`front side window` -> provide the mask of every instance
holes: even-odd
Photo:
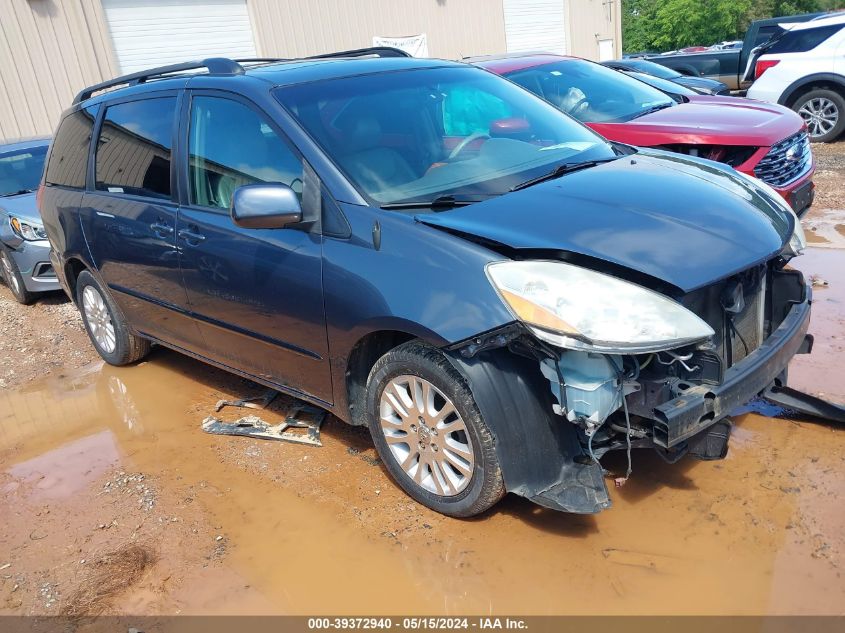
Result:
[[[234,191],[244,185],[267,182],[289,185],[301,199],[303,188],[303,163],[298,157],[257,112],[242,103],[224,98],[204,96],[196,96],[192,100],[189,140],[189,179],[192,204],[221,209],[229,209]]]
[[[641,82],[594,63],[571,59],[517,71],[507,75],[510,79],[545,99],[563,111],[584,122],[622,122],[630,120],[661,107],[674,106],[674,101],[663,93]]]
[[[604,139],[518,86],[486,71],[471,67],[450,66],[381,73],[305,83],[276,89],[275,96],[363,194],[378,204],[426,203],[439,196],[452,196],[468,203],[504,193],[513,186],[544,173],[562,163],[598,160],[617,156]]]
[[[5,153],[0,153],[0,197],[6,197],[34,191],[38,186],[41,176],[48,146],[44,146],[36,147]]]
[[[97,190],[164,199],[171,199],[171,163],[173,128],[176,111],[176,97],[161,97],[123,103],[109,106],[106,110],[97,144],[95,168],[95,181]]]
[[[45,175],[45,183],[49,185],[55,185],[80,189],[85,187],[90,143],[98,106],[83,108],[65,117],[61,122],[52,144],[49,163]]]

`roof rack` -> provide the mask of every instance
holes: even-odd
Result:
[[[241,63],[266,63],[290,61],[295,60],[279,58],[248,58],[235,60],[221,57],[215,57],[202,60],[163,66],[121,76],[87,87],[78,93],[74,99],[73,104],[77,104],[90,98],[94,93],[119,86],[132,86],[154,79],[190,70],[207,69],[208,73],[214,75],[243,75],[245,70]],[[310,56],[304,59],[352,58],[359,57],[412,57],[409,53],[396,48],[388,47],[369,47],[365,48]]]
[[[121,76],[87,87],[77,94],[73,102],[75,104],[87,100],[96,92],[123,85],[135,85],[145,82],[150,79],[163,77],[168,75],[190,70],[207,69],[209,74],[220,75],[239,75],[244,73],[244,68],[236,61],[225,58],[208,58],[200,61],[187,62],[159,67]],[[246,61],[266,61],[264,60],[242,60]]]
[[[329,53],[310,56],[305,59],[345,58],[366,57],[382,57],[386,58],[397,57],[413,57],[408,53],[398,48],[382,46],[374,46],[365,48]]]

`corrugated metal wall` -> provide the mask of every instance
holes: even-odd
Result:
[[[566,0],[567,52],[571,55],[599,61],[599,48],[598,41],[602,39],[613,39],[616,57],[621,56],[622,46],[621,13],[621,0]]]
[[[427,34],[429,54],[433,57],[455,59],[465,56],[502,52],[506,49],[502,0],[348,0],[341,2],[334,0],[248,0],[260,55],[285,57],[300,56],[372,46],[372,36],[397,36]]]
[[[114,75],[116,71],[109,35],[103,18],[100,0],[0,0],[0,140],[52,133],[62,111],[70,104],[75,93],[84,87]]]
[[[0,141],[52,133],[62,112],[81,88],[119,74],[101,0],[0,0]],[[293,57],[372,45],[372,36],[397,36],[427,33],[429,54],[433,57],[453,58],[506,51],[502,0],[272,0],[247,0],[259,56]],[[598,54],[597,39],[615,37],[617,51],[621,51],[620,0],[559,0],[566,3],[568,53],[595,59]]]

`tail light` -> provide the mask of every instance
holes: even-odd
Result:
[[[767,70],[777,65],[780,60],[760,60],[756,62],[755,71],[755,79],[759,79],[763,74]]]

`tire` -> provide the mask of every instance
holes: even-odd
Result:
[[[366,389],[366,409],[368,425],[377,451],[394,481],[416,501],[440,513],[455,517],[470,517],[485,511],[499,501],[505,493],[503,478],[496,455],[493,436],[484,422],[465,379],[440,351],[420,341],[410,341],[390,351],[379,359],[370,372]],[[430,404],[421,410],[419,403],[424,400]],[[454,412],[443,415],[449,404]],[[422,394],[431,394],[427,400]]]
[[[845,98],[840,94],[832,90],[821,88],[816,88],[800,96],[794,103],[792,107],[807,123],[811,141],[816,142],[829,142],[834,140],[845,131]],[[832,117],[835,118],[832,127],[828,127]]]
[[[76,285],[76,301],[90,339],[100,356],[111,365],[122,366],[137,362],[149,353],[151,345],[148,340],[134,335],[130,330],[121,312],[117,307],[110,295],[90,272],[84,271],[79,274]]]
[[[24,280],[14,259],[5,247],[0,247],[0,268],[3,278],[16,300],[23,305],[29,305],[34,301],[37,295],[27,290],[24,283]]]

